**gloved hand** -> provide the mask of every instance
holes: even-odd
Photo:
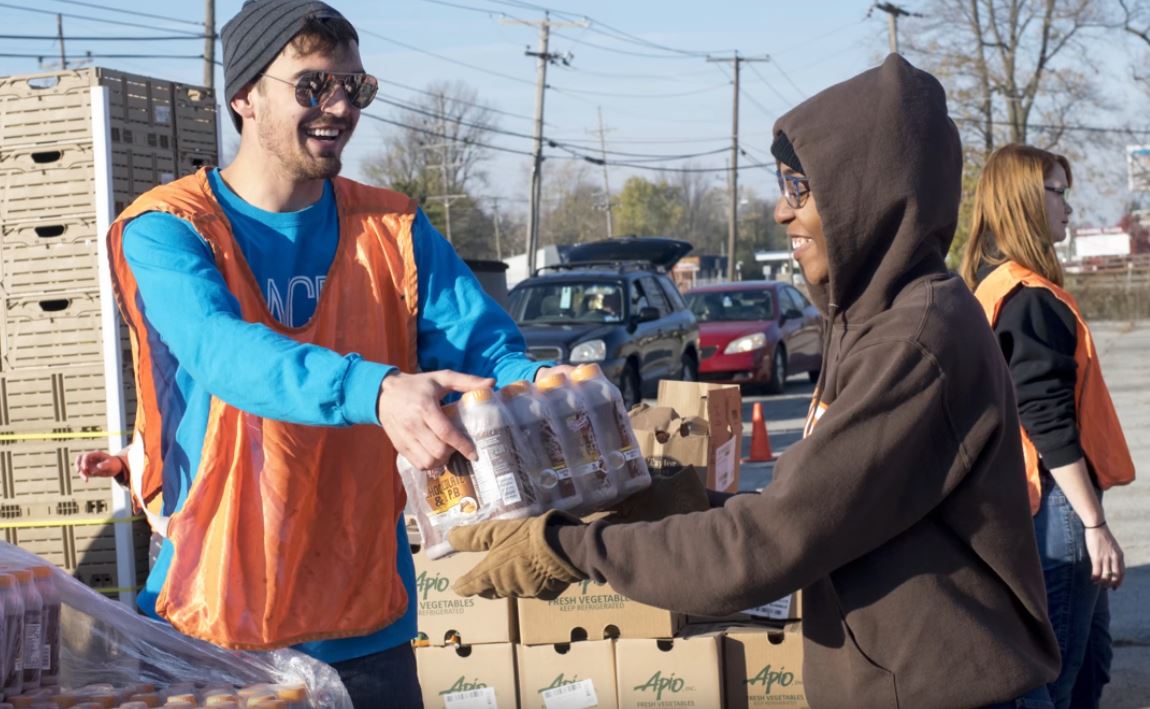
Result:
[[[651,486],[628,497],[616,506],[614,511],[603,518],[610,524],[656,521],[673,515],[706,510],[711,507],[703,479],[693,466],[684,466],[678,471],[668,476],[653,474]]]
[[[456,551],[488,551],[487,556],[470,571],[458,579],[452,587],[461,596],[478,595],[487,598],[516,597],[553,599],[571,583],[587,577],[561,558],[547,543],[545,535],[546,526],[556,524],[579,524],[578,518],[554,510],[538,517],[510,520],[495,520],[454,528],[449,535],[449,542]]]

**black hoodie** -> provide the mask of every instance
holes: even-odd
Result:
[[[1047,618],[1043,582],[1029,509],[1015,403],[1005,363],[980,307],[961,280],[946,273],[943,261],[956,227],[962,152],[956,129],[948,117],[944,90],[934,78],[892,54],[882,65],[817,94],[778,120],[803,165],[823,223],[830,267],[829,285],[812,288],[812,297],[830,320],[819,398],[827,408],[810,434],[779,457],[772,484],[758,494],[734,496],[721,508],[645,524],[560,527],[552,540],[576,567],[636,600],[689,613],[719,615],[769,602],[797,589],[804,589],[805,684],[812,707],[973,707],[1012,699],[1057,677],[1060,654]]]

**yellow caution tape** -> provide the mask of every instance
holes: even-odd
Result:
[[[59,527],[84,526],[92,526],[112,524],[122,524],[145,520],[144,515],[135,515],[130,517],[65,519],[32,521],[20,521],[0,522],[0,529],[13,529]]]
[[[87,432],[80,432],[38,433],[18,434],[0,434],[0,443],[7,442],[32,441],[78,439],[96,439],[114,436],[126,436],[128,432],[116,431],[118,432],[98,431]]]

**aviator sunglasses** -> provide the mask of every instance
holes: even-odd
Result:
[[[358,109],[364,109],[372,102],[378,90],[378,81],[374,76],[364,73],[338,73],[319,71],[311,71],[300,74],[294,82],[267,74],[263,76],[295,87],[295,99],[300,105],[307,108],[315,108],[320,106],[330,98],[337,86],[342,86],[352,106]]]

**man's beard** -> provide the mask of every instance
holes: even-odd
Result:
[[[286,140],[287,133],[281,129],[282,124],[262,124],[259,134],[261,146],[271,155],[277,156],[280,164],[290,177],[301,179],[330,179],[340,174],[342,167],[341,157],[337,155],[315,157],[307,151],[306,142],[302,143],[297,139],[290,142]]]

